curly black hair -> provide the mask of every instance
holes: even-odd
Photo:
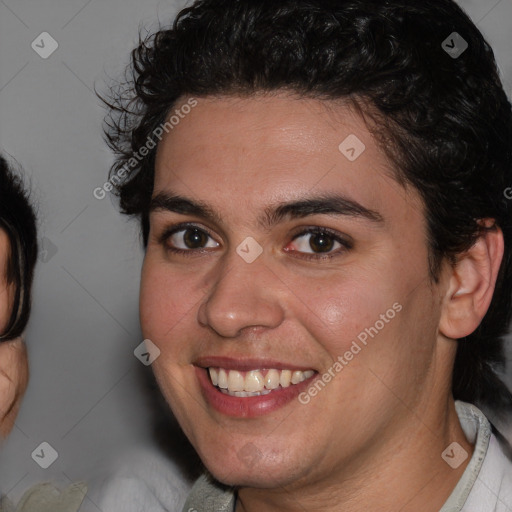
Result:
[[[7,283],[15,284],[15,295],[11,314],[5,332],[0,332],[0,342],[11,340],[20,336],[25,329],[30,315],[31,305],[31,291],[38,251],[36,215],[30,201],[30,198],[21,176],[12,169],[4,157],[0,155],[0,229],[4,230],[8,237],[10,244],[7,262]]]
[[[503,193],[512,183],[512,110],[502,86],[492,49],[464,11],[453,0],[423,0],[417,3],[404,0],[199,0],[181,11],[172,26],[140,38],[138,47],[133,51],[126,81],[113,88],[105,101],[109,110],[105,120],[105,139],[117,156],[110,172],[110,182],[119,196],[122,212],[140,217],[145,245],[149,230],[148,209],[153,189],[156,146],[140,162],[132,159],[183,98],[232,95],[249,96],[256,93],[284,91],[303,97],[329,100],[345,99],[355,105],[371,126],[372,132],[395,167],[396,182],[415,188],[423,199],[428,227],[429,262],[432,279],[436,281],[442,260],[455,261],[455,256],[469,249],[484,229],[502,228],[506,248],[489,311],[475,332],[459,342],[453,374],[453,394],[456,399],[512,409],[512,395],[497,374],[504,363],[503,338],[507,334],[512,310],[512,243],[511,202]],[[494,219],[493,227],[483,228],[478,219]],[[449,52],[457,43],[461,51]]]

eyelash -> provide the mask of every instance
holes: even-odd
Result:
[[[323,234],[329,236],[334,242],[338,242],[342,247],[333,252],[325,253],[305,253],[298,251],[285,251],[288,253],[299,253],[301,259],[312,260],[322,260],[331,259],[338,256],[342,253],[353,248],[353,244],[337,232],[329,228],[315,226],[311,226],[294,235],[291,242],[305,235]],[[203,248],[191,249],[186,250],[168,246],[167,242],[174,234],[191,229],[195,229],[202,233],[206,234],[210,238],[214,240],[213,236],[205,229],[193,223],[182,223],[168,229],[160,236],[159,241],[161,245],[166,245],[166,250],[174,254],[187,257],[193,257],[194,255],[203,254],[209,250]]]
[[[314,226],[313,226],[303,229],[293,236],[291,242],[305,235],[313,235],[318,234],[327,235],[335,242],[337,242],[342,246],[334,251],[326,253],[305,253],[298,251],[285,251],[288,252],[296,252],[300,254],[300,258],[308,260],[329,260],[338,256],[342,253],[352,249],[354,244],[345,238],[336,231],[329,228]]]

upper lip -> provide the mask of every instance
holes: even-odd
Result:
[[[292,370],[305,371],[314,369],[310,366],[306,366],[299,364],[294,364],[286,363],[275,360],[263,358],[237,358],[218,356],[206,356],[196,359],[194,363],[195,365],[203,368],[207,368],[211,367],[242,371],[248,371],[260,369],[265,369]]]

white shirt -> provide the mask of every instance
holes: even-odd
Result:
[[[489,422],[482,412],[473,405],[462,402],[456,402],[456,409],[465,435],[468,441],[475,446],[472,458],[466,469],[451,495],[440,512],[512,512],[512,462],[504,453],[497,439],[492,433]]]

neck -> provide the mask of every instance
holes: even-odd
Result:
[[[437,512],[449,497],[469,462],[473,449],[464,436],[456,413],[454,401],[451,397],[447,402],[436,407],[434,411],[421,408],[411,412],[406,422],[398,428],[393,427],[393,434],[390,438],[387,431],[364,455],[333,469],[329,476],[308,482],[301,481],[291,486],[271,490],[267,489],[241,488],[238,493],[236,512],[294,512],[301,510],[324,512],[339,511],[342,505],[344,512],[366,512],[373,509],[382,512]],[[440,455],[453,442],[457,442],[470,455],[456,470],[449,466]]]

